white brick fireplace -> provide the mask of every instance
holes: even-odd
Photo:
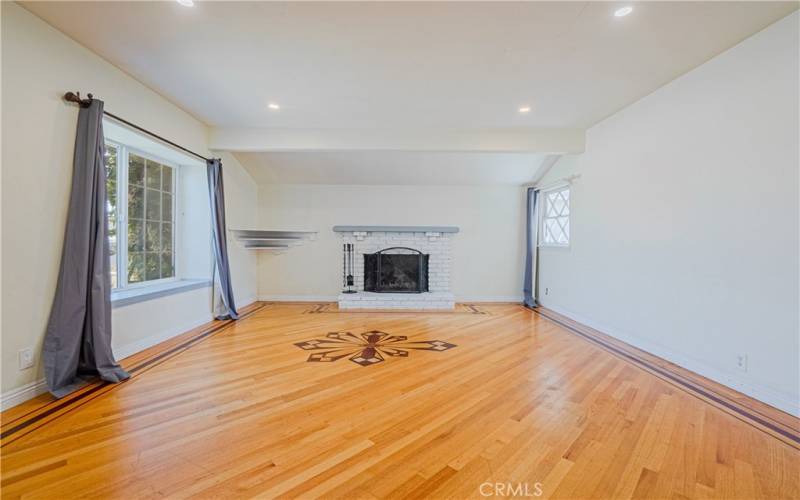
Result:
[[[354,288],[358,293],[338,295],[339,309],[454,309],[454,296],[450,290],[451,252],[451,239],[458,231],[457,227],[425,226],[335,226],[333,230],[340,234],[343,244],[348,243],[353,244],[353,268]],[[420,293],[381,293],[364,291],[364,254],[372,254],[393,247],[408,247],[428,256],[428,291]]]

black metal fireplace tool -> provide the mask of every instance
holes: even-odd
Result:
[[[354,282],[353,270],[354,268],[354,245],[350,243],[345,243],[343,246],[343,287],[347,288],[342,292],[348,294],[353,293],[357,293],[357,291],[353,290]]]

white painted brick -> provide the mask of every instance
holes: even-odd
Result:
[[[362,292],[357,295],[342,295],[339,302],[342,309],[359,308],[369,308],[452,309],[454,305],[454,299],[449,290],[452,234],[446,233],[435,234],[422,232],[411,233],[389,232],[362,233],[341,233],[342,241],[354,244],[355,254],[353,274],[356,289],[363,290],[364,280],[364,254],[371,254],[390,247],[403,247],[414,248],[429,256],[429,272],[428,279],[430,292],[422,294],[379,294]]]

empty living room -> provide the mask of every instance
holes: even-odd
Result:
[[[236,499],[800,499],[800,1],[54,1],[0,1],[1,100],[0,499]]]

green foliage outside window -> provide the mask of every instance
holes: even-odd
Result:
[[[119,287],[119,274],[117,269],[118,233],[121,229],[127,237],[127,244],[124,252],[127,256],[127,283],[133,284],[175,276],[174,255],[174,209],[174,169],[131,152],[127,156],[127,188],[122,203],[127,203],[127,223],[119,227],[118,194],[120,147],[110,144],[106,148],[107,206],[109,229],[109,242],[111,249],[111,281],[114,288]]]

